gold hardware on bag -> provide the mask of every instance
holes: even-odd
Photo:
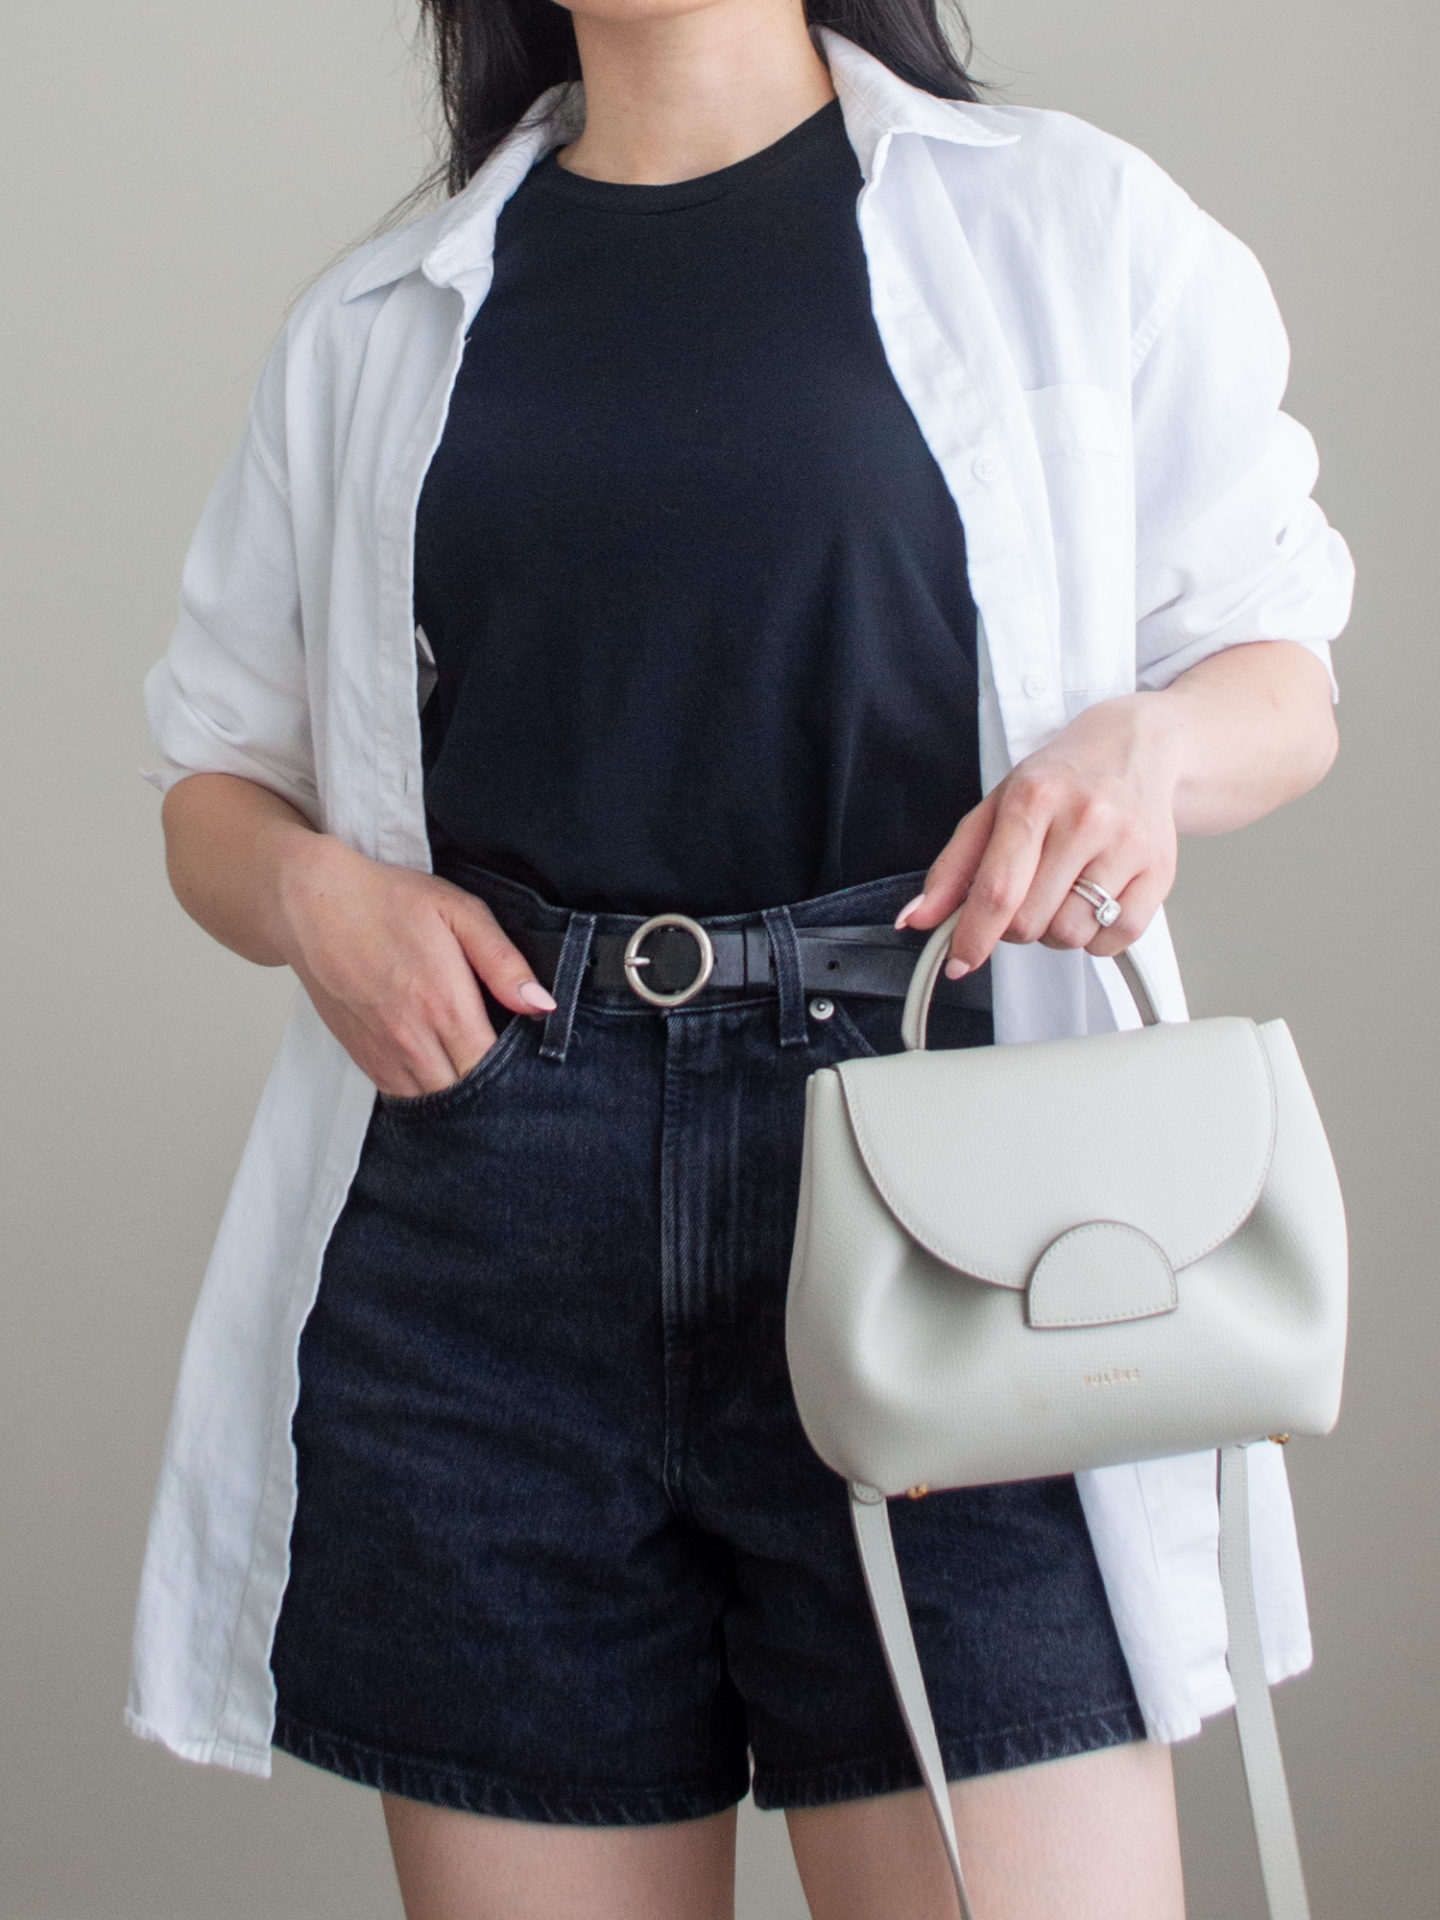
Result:
[[[1291,1437],[1289,1433],[1274,1433],[1266,1436],[1271,1442],[1282,1445],[1288,1443]]]
[[[927,1495],[931,1489],[926,1484],[918,1484],[907,1489],[906,1496],[913,1500],[917,1500]]]

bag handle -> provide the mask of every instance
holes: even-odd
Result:
[[[932,997],[947,952],[950,936],[962,910],[957,908],[933,929],[925,945],[918,954],[907,992],[902,1014],[901,1030],[903,1046],[909,1050],[925,1050],[928,1016]],[[1154,985],[1144,964],[1131,949],[1113,956],[1144,1026],[1160,1024]]]
[[[1296,1834],[1261,1646],[1251,1570],[1247,1447],[1226,1445],[1219,1453],[1220,1567],[1229,1640],[1228,1661],[1236,1697],[1235,1717],[1270,1920],[1311,1920]],[[851,1483],[851,1515],[865,1581],[891,1680],[943,1842],[962,1920],[976,1920],[965,1886],[944,1766],[895,1555],[885,1497],[873,1489]]]

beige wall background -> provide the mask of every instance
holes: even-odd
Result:
[[[413,184],[426,154],[407,0],[128,0],[0,9],[0,180],[4,187],[3,666],[4,1251],[0,1499],[0,1920],[398,1920],[376,1804],[368,1793],[283,1759],[269,1785],[183,1765],[122,1732],[130,1611],[178,1352],[205,1257],[290,988],[211,945],[168,896],[154,795],[134,771],[147,757],[139,681],[168,638],[181,555],[206,490],[240,428],[248,387],[289,297]],[[1431,1916],[1440,1879],[1440,1671],[1433,1656],[1436,1548],[1436,1007],[1437,389],[1435,375],[1437,176],[1432,94],[1440,15],[1412,0],[1091,0],[975,0],[981,67],[1013,100],[1069,108],[1145,147],[1262,256],[1295,346],[1290,408],[1316,432],[1325,465],[1319,495],[1357,553],[1362,589],[1340,656],[1344,753],[1320,792],[1239,836],[1188,845],[1173,914],[1196,1010],[1288,1015],[1327,1117],[1353,1215],[1355,1321],[1346,1410],[1336,1439],[1291,1448],[1319,1663],[1278,1698],[1318,1915]],[[1195,1920],[1255,1920],[1261,1911],[1229,1725],[1217,1721],[1178,1757]],[[741,1909],[746,1920],[803,1916],[778,1818],[749,1814],[744,1828]]]

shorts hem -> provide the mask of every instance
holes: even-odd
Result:
[[[1120,1702],[1112,1707],[1004,1728],[976,1735],[940,1740],[947,1781],[958,1781],[1146,1739],[1145,1724],[1137,1706]],[[908,1747],[888,1754],[816,1768],[775,1769],[757,1765],[752,1785],[755,1805],[762,1810],[797,1809],[827,1805],[921,1787],[923,1778]]]
[[[738,1803],[748,1791],[748,1778],[735,1780],[729,1787],[681,1783],[659,1787],[592,1787],[569,1783],[553,1788],[499,1778],[465,1767],[394,1753],[310,1726],[284,1713],[277,1715],[272,1745],[299,1760],[390,1795],[462,1811],[530,1822],[582,1826],[624,1826],[673,1823],[711,1816]]]

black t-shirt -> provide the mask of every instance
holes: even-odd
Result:
[[[471,326],[445,429],[421,495],[416,536],[416,610],[439,673],[423,716],[427,811],[437,863],[447,847],[531,885],[553,902],[590,911],[728,913],[790,901],[929,864],[979,793],[975,617],[959,515],[888,366],[874,321],[856,215],[860,173],[835,99],[768,148],[704,177],[662,187],[599,182],[565,171],[552,153],[532,168],[498,218],[493,285]]]

